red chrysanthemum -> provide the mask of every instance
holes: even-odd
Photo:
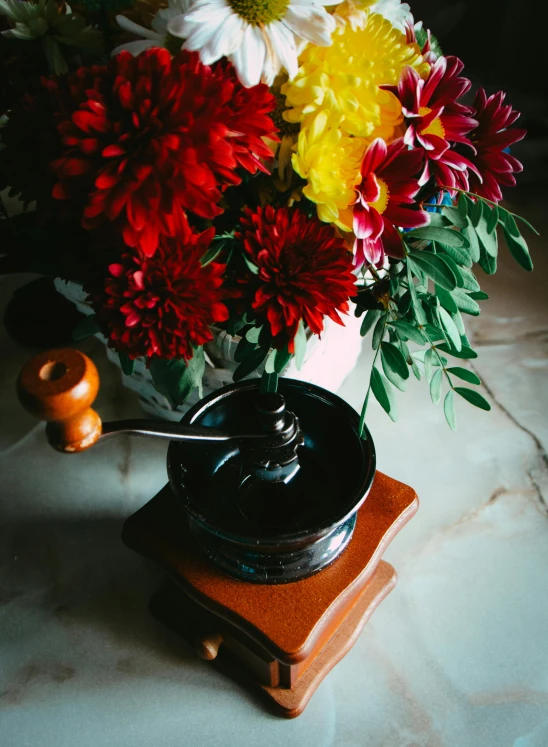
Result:
[[[386,87],[400,98],[407,127],[404,139],[408,146],[424,149],[425,165],[419,182],[422,187],[433,176],[438,185],[468,189],[468,173],[477,171],[471,161],[452,149],[452,144],[456,143],[473,147],[467,135],[478,123],[471,116],[472,110],[457,101],[471,88],[470,80],[459,76],[464,64],[456,57],[439,58],[432,66],[427,79],[423,81],[414,69],[406,67],[397,87]]]
[[[259,169],[266,170],[260,159],[273,156],[261,137],[275,138],[276,130],[268,113],[275,108],[275,99],[264,84],[248,89],[240,84],[232,65],[226,61],[210,66],[202,65],[197,54],[184,51],[172,58],[166,49],[152,48],[135,57],[125,51],[112,58],[107,67],[82,68],[67,79],[73,105],[69,112],[60,115],[57,128],[61,136],[61,154],[52,164],[57,180],[53,194],[57,199],[83,201],[83,226],[91,230],[105,221],[114,221],[122,232],[125,243],[150,257],[154,254],[161,236],[177,236],[185,221],[185,210],[210,219],[223,212],[218,206],[223,188],[241,183],[238,168],[254,173]]]
[[[269,324],[276,348],[281,349],[287,344],[290,352],[294,352],[294,340],[301,319],[316,334],[323,332],[323,317],[327,316],[339,324],[343,324],[339,314],[349,312],[349,299],[355,292],[352,256],[343,239],[338,236],[333,227],[322,222],[315,217],[309,218],[300,210],[267,206],[253,211],[247,207],[241,222],[242,232],[238,235],[250,260],[258,267],[258,274],[249,276],[249,293],[252,297],[252,306],[259,320]]]
[[[214,228],[198,235],[194,234],[187,225],[176,239],[162,237],[157,252],[150,258],[127,252],[123,254],[118,262],[109,266],[110,275],[104,282],[104,286],[89,294],[100,323],[108,336],[110,346],[134,359],[142,356],[166,359],[181,358],[188,360],[193,357],[193,346],[198,346],[213,339],[208,325],[227,320],[228,314],[222,291],[224,265],[212,263],[202,267],[200,261],[214,234]]]
[[[469,135],[477,154],[471,158],[481,175],[483,182],[474,173],[470,173],[470,190],[497,203],[503,198],[500,185],[515,186],[516,180],[513,174],[523,171],[522,163],[504,150],[526,137],[526,130],[516,128],[508,129],[521,115],[509,105],[502,106],[506,95],[501,91],[487,98],[485,90],[479,88],[474,104],[475,116],[479,123],[478,127]]]
[[[396,226],[404,228],[415,228],[426,225],[431,221],[428,213],[417,208],[414,198],[419,190],[418,175],[423,163],[423,153],[421,149],[409,150],[401,138],[388,145],[380,138],[373,141],[366,151],[361,169],[362,182],[357,186],[358,196],[353,211],[353,226],[356,237],[355,248],[356,266],[361,267],[364,262],[382,267],[385,253],[393,257],[404,257],[401,238]]]

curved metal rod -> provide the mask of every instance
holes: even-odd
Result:
[[[252,439],[257,440],[272,440],[272,434],[229,433],[211,428],[177,423],[162,423],[151,420],[141,419],[130,419],[103,423],[101,439],[123,434],[160,438],[174,441],[191,442],[217,442],[236,441]]]

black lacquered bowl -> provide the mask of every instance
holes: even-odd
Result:
[[[375,450],[370,434],[363,440],[358,435],[359,419],[357,413],[339,397],[319,387],[290,379],[282,379],[279,388],[286,401],[286,407],[299,418],[305,444],[298,449],[300,469],[287,485],[258,482],[247,478],[244,460],[233,442],[201,443],[171,443],[168,452],[168,471],[171,487],[184,504],[192,532],[211,561],[232,576],[259,583],[282,583],[299,580],[318,572],[336,559],[350,541],[356,521],[356,513],[366,498],[374,479],[376,463]],[[251,380],[224,388],[202,400],[185,415],[182,422],[234,432],[252,433],[257,431],[255,404],[259,391],[257,380]]]

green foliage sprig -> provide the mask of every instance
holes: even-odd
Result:
[[[472,268],[477,263],[488,275],[496,272],[499,247],[498,226],[502,230],[508,249],[523,269],[531,272],[533,265],[527,244],[518,227],[518,220],[539,234],[526,220],[502,207],[473,193],[460,190],[457,206],[441,207],[441,213],[432,213],[431,225],[403,234],[402,239],[406,258],[399,262],[392,261],[387,272],[390,294],[382,311],[374,307],[366,311],[361,330],[363,337],[373,328],[372,345],[375,352],[370,379],[361,414],[360,427],[362,435],[371,393],[394,421],[398,416],[396,390],[404,391],[411,370],[417,379],[425,378],[429,386],[432,402],[437,406],[444,398],[444,415],[451,429],[456,430],[456,396],[481,409],[490,410],[490,404],[476,389],[455,384],[457,378],[474,386],[482,385],[479,377],[472,370],[450,364],[447,356],[463,360],[471,360],[477,357],[466,335],[463,314],[477,316],[481,312],[478,302],[489,297],[482,291]],[[378,276],[368,290],[369,296],[374,296],[376,285],[387,280]],[[408,343],[413,343],[424,349],[412,352]],[[363,303],[357,307],[357,315],[365,310]],[[443,398],[444,383],[448,390]]]

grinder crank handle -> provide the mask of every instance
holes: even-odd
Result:
[[[109,436],[126,433],[174,440],[193,441],[221,441],[238,440],[247,436],[227,433],[199,426],[183,426],[177,423],[164,423],[143,419],[102,423],[99,414],[91,408],[99,389],[99,376],[96,366],[85,354],[73,349],[56,349],[39,354],[27,363],[20,372],[17,384],[18,396],[24,408],[37,418],[47,421],[46,434],[48,441],[56,450],[66,453],[75,453],[83,451]]]
[[[277,445],[286,441],[294,427],[292,420],[285,417],[285,406],[276,400],[272,406],[262,411],[267,424],[266,431],[260,434],[230,433],[210,428],[176,423],[163,423],[145,419],[116,421],[103,423],[97,412],[91,408],[99,389],[99,376],[95,365],[85,354],[73,349],[58,349],[41,353],[28,362],[21,371],[17,382],[18,396],[24,408],[37,418],[47,421],[46,434],[48,441],[56,450],[66,453],[76,453],[88,449],[98,441],[117,434],[129,434],[190,442],[204,441],[211,442],[252,440],[260,445]]]

